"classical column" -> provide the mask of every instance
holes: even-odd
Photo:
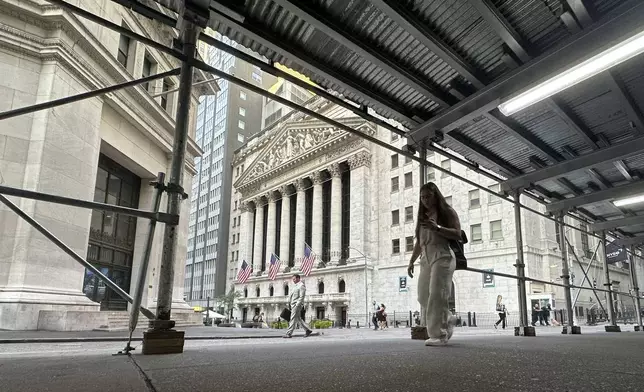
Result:
[[[311,173],[310,178],[313,184],[312,213],[312,234],[311,238],[312,242],[310,245],[312,249],[318,256],[319,259],[322,254],[322,233],[323,229],[322,198],[322,180],[320,171]]]
[[[294,254],[297,267],[304,253],[305,231],[305,220],[306,216],[305,205],[306,196],[305,189],[305,184],[303,179],[297,179],[294,184],[297,192],[296,211],[295,234],[295,250]]]
[[[350,246],[358,250],[366,255],[370,255],[367,246],[368,199],[369,191],[369,174],[371,159],[371,154],[366,151],[361,151],[350,157],[348,161],[351,172],[350,217]],[[350,256],[352,258],[363,257],[357,252],[351,249]]]
[[[263,244],[263,224],[265,209],[265,205],[263,205],[262,196],[255,199],[256,208],[255,221],[254,237],[253,258],[252,262],[254,271],[258,271],[261,269]]]
[[[254,237],[253,222],[253,210],[249,201],[245,201],[241,203],[240,229],[241,236],[240,241],[243,245],[241,249],[242,251],[242,255],[241,260],[245,260],[248,264],[252,264],[253,241]],[[237,263],[238,268],[242,263]]]
[[[264,270],[268,268],[266,267],[270,264],[271,254],[275,252],[276,234],[276,203],[275,192],[272,191],[267,194],[268,204],[267,203],[268,212],[267,232],[266,237],[267,241],[266,248],[266,260],[264,266]]]
[[[280,236],[280,244],[279,255],[283,268],[289,265],[290,234],[290,199],[288,191],[288,186],[283,186],[279,189],[282,196],[281,227]]]
[[[330,225],[330,247],[331,255],[330,262],[333,263],[338,262],[341,256],[342,232],[342,193],[341,170],[339,164],[336,163],[331,165],[328,169],[331,175],[331,182]]]

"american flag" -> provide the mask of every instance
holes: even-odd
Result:
[[[250,266],[244,259],[241,266],[241,268],[238,272],[237,279],[238,283],[242,284],[246,282],[249,278],[252,273],[252,266]]]
[[[269,270],[268,276],[270,280],[275,280],[281,266],[281,261],[273,252],[271,255]]]
[[[304,276],[309,276],[312,270],[315,260],[316,256],[308,244],[305,244],[304,257],[302,262],[300,268]]]

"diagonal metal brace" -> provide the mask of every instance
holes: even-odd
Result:
[[[133,298],[120,287],[103,274],[95,267],[54,235],[38,222],[27,214],[23,210],[8,199],[3,195],[0,194],[0,201],[26,221],[33,227],[56,245],[75,260],[91,271],[111,289],[121,297],[130,303],[133,303]],[[150,319],[154,319],[155,315],[149,310],[147,308],[141,307],[141,312]]]

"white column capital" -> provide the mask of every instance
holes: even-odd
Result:
[[[290,196],[289,185],[282,185],[279,189],[279,191],[282,196],[282,198],[288,198],[286,197]]]
[[[328,170],[332,178],[340,178],[342,174],[341,168],[339,164],[338,163],[334,163],[329,166],[328,166],[327,170]]]
[[[265,196],[269,204],[271,203],[275,203],[275,202],[278,198],[275,193],[275,191],[269,191]]]
[[[306,190],[306,184],[304,178],[295,180],[293,184],[296,189],[297,192],[302,192]]]
[[[321,171],[314,171],[309,176],[313,184],[314,185],[318,185],[322,183],[322,178]]]
[[[364,151],[360,151],[355,154],[349,158],[348,163],[351,170],[355,169],[362,166],[370,167],[371,163],[371,153]]]
[[[252,209],[249,201],[243,201],[240,206],[240,209],[242,213],[248,212],[252,211]]]

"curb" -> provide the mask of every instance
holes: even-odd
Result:
[[[63,343],[86,342],[127,342],[129,337],[125,336],[126,337],[98,337],[76,338],[26,338],[4,339],[0,339],[0,344],[38,343]],[[226,340],[259,339],[271,339],[282,338],[282,335],[270,335],[266,336],[186,336],[183,340]],[[142,341],[143,337],[133,337],[131,341]],[[305,337],[303,336],[294,336],[294,338]]]

